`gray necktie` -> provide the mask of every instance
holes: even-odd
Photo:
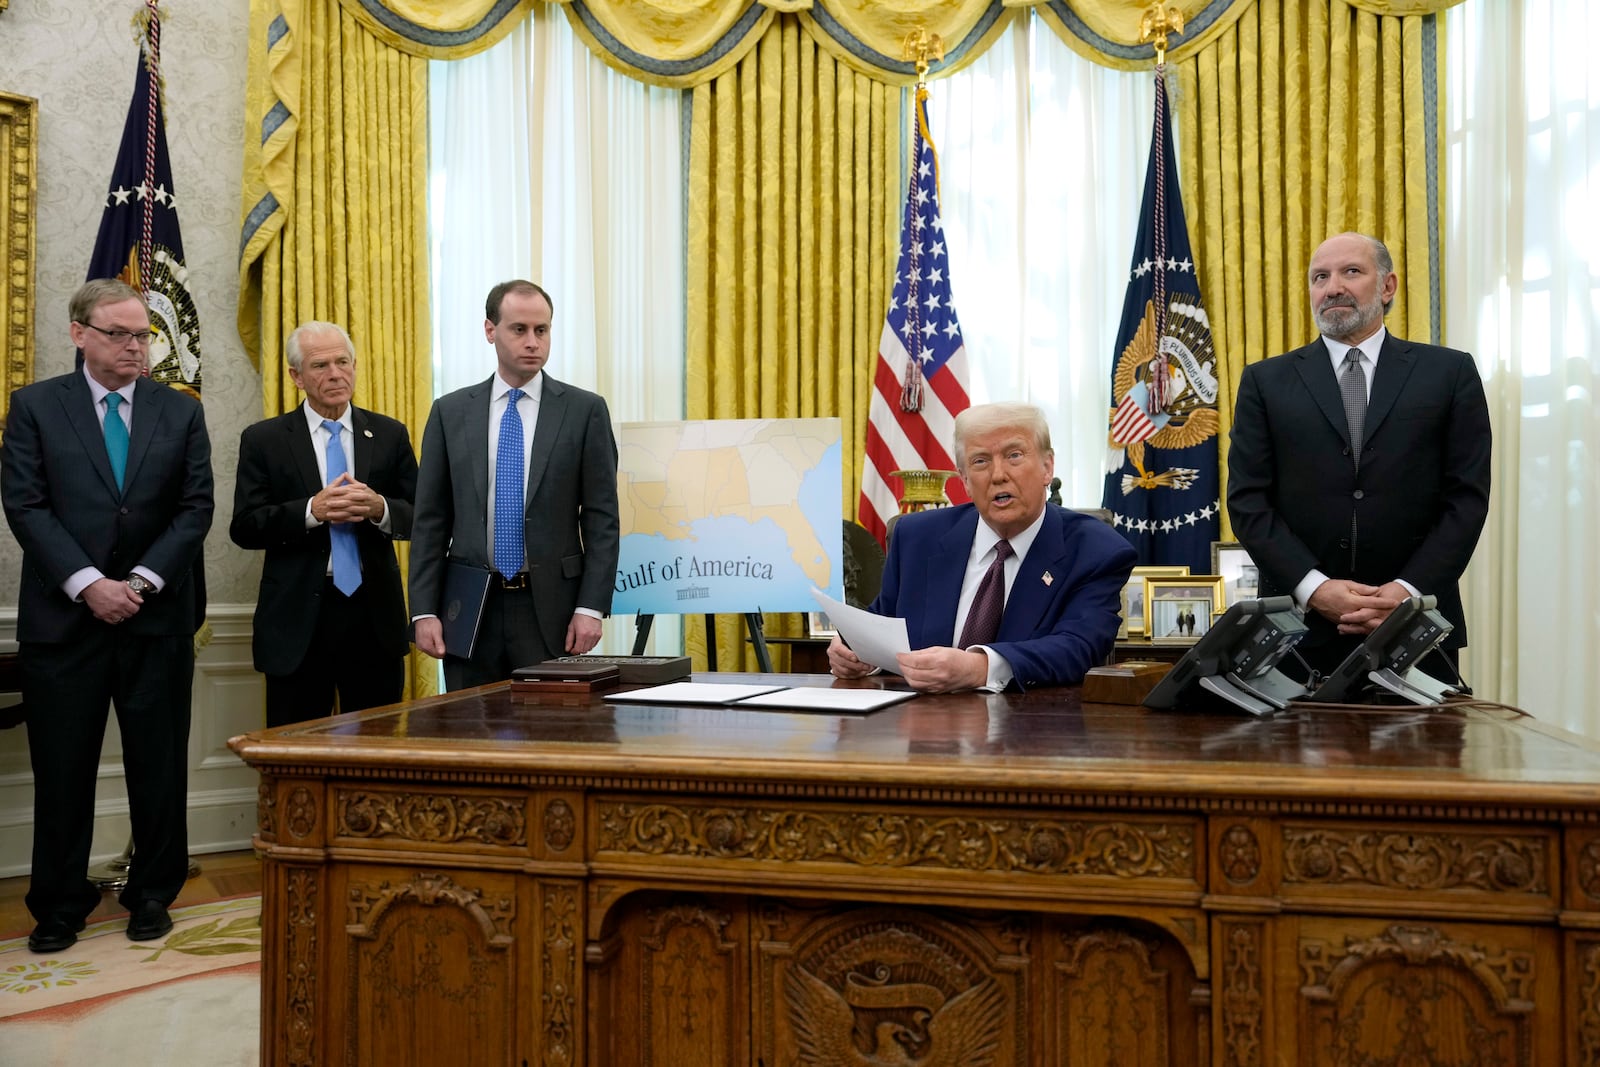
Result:
[[[1353,346],[1346,355],[1340,378],[1340,388],[1350,436],[1351,451],[1355,465],[1359,469],[1362,446],[1365,414],[1367,403],[1366,381],[1361,365],[1361,351]]]

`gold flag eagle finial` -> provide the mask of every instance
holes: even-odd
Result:
[[[1184,15],[1178,7],[1157,2],[1149,6],[1141,17],[1139,43],[1154,42],[1157,66],[1163,65],[1169,45],[1168,34],[1182,35],[1184,28]]]
[[[930,68],[930,55],[940,62],[945,59],[945,49],[943,40],[940,34],[918,28],[907,34],[903,44],[903,60],[915,63],[919,86],[925,84],[927,74]]]

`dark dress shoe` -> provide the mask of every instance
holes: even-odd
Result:
[[[174,926],[166,906],[154,901],[144,901],[131,913],[126,932],[127,939],[134,941],[143,941],[156,939],[168,933]]]
[[[70,922],[60,918],[48,918],[38,923],[28,938],[28,945],[31,952],[39,953],[59,952],[71,947],[77,940],[77,934],[83,927],[83,921]]]

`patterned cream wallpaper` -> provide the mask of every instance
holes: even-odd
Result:
[[[209,597],[215,603],[254,603],[259,575],[259,554],[236,549],[227,538],[239,430],[261,417],[260,379],[241,347],[235,327],[244,97],[249,0],[163,0],[162,66],[166,84],[166,125],[188,266],[200,314],[205,408],[213,446],[217,515],[206,548]],[[84,279],[133,86],[137,53],[130,18],[144,5],[138,0],[14,0],[0,15],[0,90],[39,99],[38,208],[35,274],[35,378],[68,372],[74,363],[65,304]],[[0,522],[0,611],[15,610],[21,553],[9,530]]]

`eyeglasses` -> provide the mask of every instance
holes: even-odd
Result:
[[[150,345],[155,333],[149,329],[138,331],[129,331],[121,329],[105,329],[86,322],[80,322],[79,324],[99,332],[116,345],[124,347],[130,338],[134,339],[141,347]]]

